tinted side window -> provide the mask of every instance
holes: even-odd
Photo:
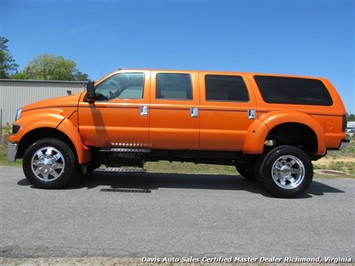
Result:
[[[188,100],[192,100],[192,87],[191,78],[189,74],[180,74],[162,73],[157,74],[156,89],[156,99],[169,99]]]
[[[249,97],[247,88],[242,77],[238,76],[213,75],[212,75],[205,75],[206,97],[206,101],[228,101],[245,102],[249,102]]]
[[[99,100],[109,100],[117,98],[120,99],[139,99],[143,98],[144,84],[144,80],[145,78],[144,73],[119,73],[110,77],[98,85],[95,89],[96,99]]]
[[[254,78],[258,86],[262,96],[265,102],[270,103],[302,104],[305,105],[318,105],[331,106],[333,102],[329,93],[324,84],[320,80],[312,79],[295,78],[281,77],[259,76],[255,76]]]

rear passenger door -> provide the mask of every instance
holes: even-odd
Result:
[[[247,86],[250,88],[248,77],[241,74],[230,74],[200,73],[201,97],[201,106],[199,111],[200,115],[200,149],[205,150],[221,150],[225,151],[232,150],[238,151],[242,150],[243,144],[249,127],[255,118],[255,98],[251,90],[248,91]]]
[[[198,78],[198,72],[193,73],[177,71],[170,72],[166,71],[151,71],[151,97],[149,114],[150,118],[150,140],[152,147],[162,149],[197,149],[199,142],[199,101]]]

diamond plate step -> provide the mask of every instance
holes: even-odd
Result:
[[[145,173],[146,171],[146,169],[136,168],[138,169],[132,168],[119,168],[110,167],[106,168],[98,168],[93,171],[96,173],[101,173],[99,172],[106,173],[110,172],[113,173]]]
[[[148,149],[139,149],[123,148],[110,148],[106,149],[100,149],[100,152],[105,152],[122,153],[148,153],[152,150]]]

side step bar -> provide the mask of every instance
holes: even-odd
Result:
[[[121,168],[109,167],[107,168],[96,168],[94,171],[94,173],[145,173],[146,171],[146,169],[138,168],[137,169],[131,168]]]
[[[103,152],[118,153],[132,153],[141,154],[148,153],[152,150],[148,149],[140,149],[122,148],[110,148],[106,149],[100,149],[99,152]]]

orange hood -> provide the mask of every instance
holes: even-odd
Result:
[[[23,107],[22,110],[24,112],[37,109],[51,108],[58,107],[73,107],[77,108],[79,99],[81,95],[82,94],[77,94],[73,95],[54,98],[47,99],[32,103]]]

